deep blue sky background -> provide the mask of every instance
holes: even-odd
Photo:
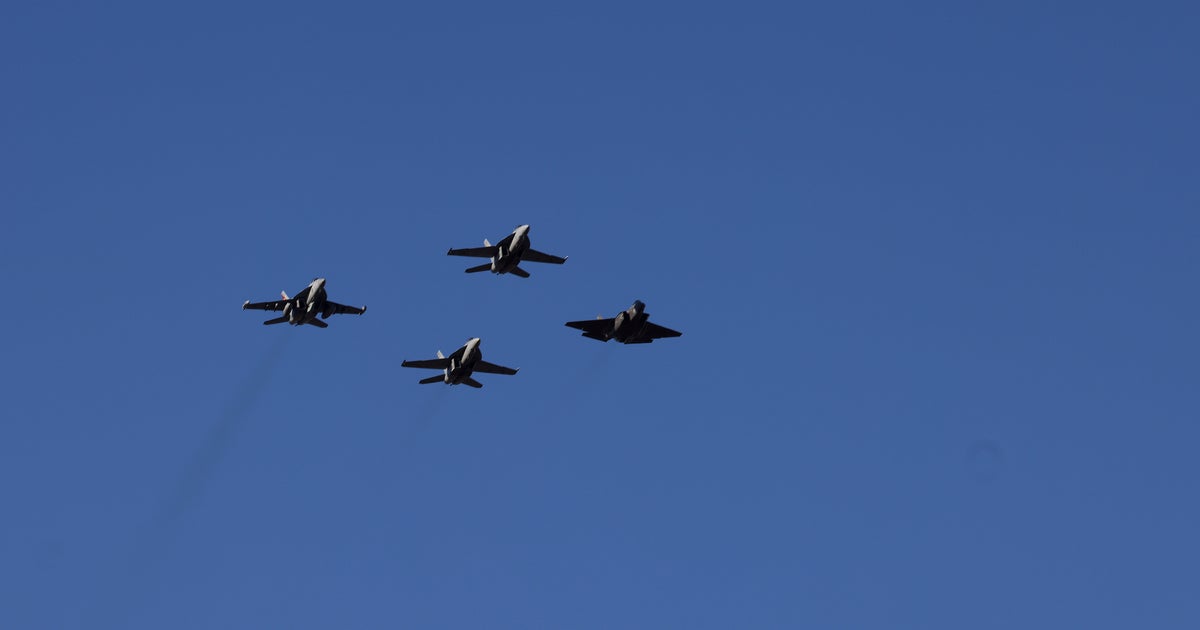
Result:
[[[424,9],[323,3],[142,4],[8,3],[0,11],[0,273],[5,281],[0,439],[0,628],[1200,628],[1198,322],[1200,14],[1194,3],[831,3],[825,6],[456,4]],[[327,276],[332,300],[370,306],[365,317],[336,317],[328,330],[265,327],[239,304],[302,288],[315,275]],[[532,279],[461,273],[472,262],[443,252],[497,238],[530,222],[534,247],[571,258],[565,266],[529,265]],[[477,335],[489,360],[522,368],[517,377],[483,376],[484,390],[416,385],[427,372],[400,369],[399,361],[453,349]],[[606,346],[580,337],[561,323],[615,312],[636,299],[684,337],[647,346]]]

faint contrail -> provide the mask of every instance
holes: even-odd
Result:
[[[402,448],[415,444],[420,437],[431,427],[433,421],[441,411],[446,402],[448,386],[434,384],[437,390],[416,411],[408,416],[411,420],[403,434],[399,437],[395,447]]]
[[[112,580],[109,596],[104,597],[99,610],[88,621],[96,621],[97,627],[125,627],[143,592],[158,581],[152,579],[156,565],[167,552],[179,529],[183,517],[203,494],[220,462],[225,456],[250,417],[250,412],[268,386],[275,367],[280,361],[291,336],[282,336],[270,346],[244,382],[237,387],[203,440],[153,514],[146,530],[135,542],[127,564],[119,567],[106,577]]]
[[[209,482],[217,464],[221,461],[250,416],[250,412],[269,383],[275,367],[282,357],[290,336],[283,336],[270,347],[246,380],[233,394],[198,449],[190,459],[174,485],[172,491],[163,501],[152,522],[153,529],[160,529],[171,524],[182,516],[202,494]]]

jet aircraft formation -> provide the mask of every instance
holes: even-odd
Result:
[[[311,283],[292,297],[281,291],[281,300],[258,302],[244,301],[243,310],[283,311],[280,317],[263,321],[264,325],[288,323],[294,326],[310,325],[327,329],[326,319],[336,314],[364,314],[367,306],[357,307],[344,305],[328,300],[324,278],[315,278]],[[512,274],[524,278],[530,277],[529,273],[520,267],[521,262],[564,264],[567,258],[539,252],[530,246],[529,225],[521,225],[494,245],[485,238],[483,247],[450,249],[446,255],[490,258],[488,263],[466,269],[467,273],[490,271],[495,274]],[[582,336],[606,342],[612,339],[624,344],[651,343],[654,339],[681,336],[680,332],[649,322],[644,303],[636,299],[632,306],[610,318],[567,322],[566,326],[582,330]],[[438,350],[436,359],[403,361],[401,367],[441,370],[442,374],[419,380],[419,384],[444,383],[450,385],[463,384],[480,389],[483,384],[471,377],[475,372],[510,375],[515,375],[519,370],[484,361],[480,348],[481,338],[475,337],[446,357]]]

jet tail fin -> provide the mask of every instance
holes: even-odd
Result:
[[[272,325],[277,324],[284,323],[288,321],[287,315],[282,317],[275,318],[263,322],[264,325]]]
[[[485,247],[491,247],[491,244],[487,238],[486,237],[483,241]]]
[[[316,326],[320,328],[326,328],[329,326],[326,322],[316,319],[312,319],[307,322],[308,324]]]
[[[436,354],[437,358],[439,359],[443,359],[445,358],[442,352],[443,351],[438,350]]]
[[[513,274],[523,278],[527,278],[531,275],[526,271],[517,266],[518,267],[514,267],[509,271]]]
[[[483,388],[483,384],[469,377],[464,377],[461,382],[465,384],[474,388]]]
[[[475,273],[485,271],[489,271],[491,268],[491,264],[490,262],[475,267],[469,268],[464,271],[467,273]]]
[[[430,384],[444,381],[444,375],[439,374],[439,375],[432,376],[418,381],[419,384]]]

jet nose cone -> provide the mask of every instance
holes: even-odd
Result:
[[[519,225],[516,229],[516,231],[527,231],[530,229],[530,225],[526,224],[522,224],[524,225]]]

